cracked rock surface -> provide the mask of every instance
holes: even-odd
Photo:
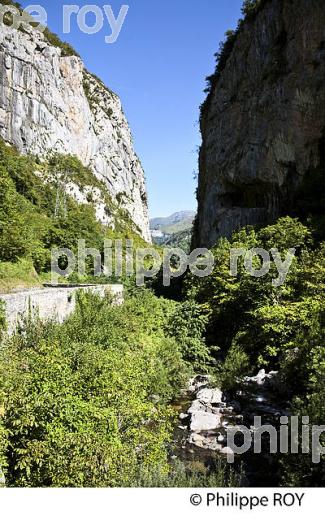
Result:
[[[314,178],[323,160],[322,155],[325,141],[325,12],[323,0],[273,0],[265,3],[254,19],[245,21],[240,29],[224,67],[212,88],[201,114],[201,131],[203,140],[199,162],[198,214],[194,234],[194,247],[208,247],[214,245],[220,236],[230,236],[234,230],[247,225],[265,225],[300,205],[304,208],[303,199],[299,200],[299,190],[305,178]]]
[[[60,48],[50,45],[42,33],[26,25],[23,32],[1,24],[0,37],[0,135],[6,142],[16,146],[21,153],[28,153],[44,158],[51,152],[75,155],[94,172],[95,176],[104,183],[110,195],[122,210],[126,211],[144,239],[150,242],[146,188],[143,169],[134,149],[130,129],[122,108],[119,97],[108,89],[101,81],[86,71],[84,64],[78,56],[64,57]],[[97,219],[108,225],[100,205],[97,211]]]

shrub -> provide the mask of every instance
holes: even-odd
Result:
[[[208,321],[208,317],[200,305],[191,299],[182,303],[177,304],[174,312],[170,318],[169,324],[167,330],[177,341],[182,353],[183,358],[188,362],[192,370],[199,371],[206,369],[208,364],[212,363],[211,350],[207,346],[204,339],[205,331]]]
[[[2,338],[3,333],[6,329],[6,325],[5,310],[5,306],[4,302],[0,299],[0,343]]]
[[[22,288],[36,287],[40,285],[40,281],[34,268],[33,262],[29,259],[21,259],[15,263],[9,262],[0,262],[0,293],[5,293],[9,292],[14,289],[18,286]]]
[[[240,485],[240,476],[234,472],[230,465],[218,458],[216,458],[213,471],[201,470],[189,467],[179,460],[172,462],[168,470],[157,467],[140,469],[135,481],[132,483],[132,487],[138,487],[174,488],[179,487],[183,488],[190,487],[196,488],[201,487],[217,488],[218,487],[236,487]]]
[[[242,8],[242,13],[244,14],[246,19],[253,19],[259,11],[265,4],[267,0],[244,0]]]
[[[19,257],[27,255],[30,250],[30,234],[27,223],[28,214],[26,214],[27,206],[22,198],[16,192],[13,181],[10,178],[5,170],[0,165],[0,259],[6,261],[16,261]]]
[[[95,295],[79,294],[76,312],[62,325],[27,320],[22,334],[17,334],[0,350],[0,406],[3,411],[0,420],[1,461],[5,460],[4,467],[8,486],[123,486],[136,480],[140,467],[154,472],[156,468],[168,473],[166,444],[170,440],[173,412],[167,404],[182,384],[186,369],[176,342],[173,338],[166,338],[163,331],[168,319],[168,302],[156,298],[147,291],[142,291],[137,295],[132,295],[122,306],[112,306],[110,297],[102,299]]]
[[[308,417],[310,426],[319,426],[324,424],[324,412],[325,392],[324,387],[325,373],[324,320],[323,323],[321,343],[315,348],[311,348],[310,344],[308,351],[307,373],[305,373],[305,392],[301,395],[293,400],[293,407],[292,414],[301,417]],[[319,463],[312,463],[310,453],[306,454],[289,454],[282,457],[282,483],[291,486],[302,486],[315,487],[324,486],[325,482],[325,455],[321,455]],[[324,433],[320,438],[321,446],[325,447]],[[312,439],[310,434],[309,439],[310,445],[312,445]],[[300,444],[302,440],[300,434],[299,439]]]
[[[49,43],[53,46],[61,49],[61,55],[65,57],[71,56],[75,56],[80,57],[80,56],[76,51],[69,43],[65,42],[62,41],[56,34],[51,32],[48,28],[46,28],[43,34]]]
[[[218,377],[220,381],[220,384],[223,390],[230,391],[236,389],[240,385],[242,377],[249,374],[250,368],[249,356],[245,352],[243,348],[234,343],[229,350],[224,362],[221,367]]]

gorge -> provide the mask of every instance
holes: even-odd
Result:
[[[164,266],[151,277],[142,270],[141,284],[122,267],[124,251],[132,270],[141,248],[143,269],[150,240],[147,191],[142,166],[134,150],[131,133],[118,97],[87,69],[72,47],[47,30],[43,34],[31,28],[16,30],[3,23],[0,29],[0,487],[168,487],[319,486],[325,483],[325,445],[319,433],[319,464],[314,464],[310,452],[270,450],[269,429],[288,428],[290,421],[308,417],[310,425],[324,425],[325,382],[324,301],[325,246],[324,187],[325,159],[325,12],[323,0],[244,0],[243,19],[222,44],[201,112],[202,143],[199,159],[198,212],[194,225],[192,247],[208,247],[214,263],[204,277],[198,271],[179,275],[177,255],[167,250],[170,245],[188,250],[194,214],[189,210],[151,221],[152,240],[168,234],[168,239],[152,245],[157,260],[168,257],[169,284],[164,283]],[[228,441],[238,426],[256,433],[256,417],[266,428],[260,451],[235,452]],[[166,154],[157,108],[163,98],[158,97],[154,120],[160,154]],[[78,256],[83,268],[68,273],[69,260]],[[178,196],[178,184],[167,183],[165,174],[163,183]],[[235,274],[229,267],[233,251],[237,251]],[[57,287],[48,287],[53,272],[57,273]],[[159,67],[159,79],[152,84],[155,95],[158,81],[165,88]],[[113,270],[102,270],[107,255]],[[96,279],[92,268],[96,265],[100,274]],[[120,247],[113,256],[112,242]],[[247,252],[253,252],[247,269]],[[280,267],[287,266],[281,279]]]

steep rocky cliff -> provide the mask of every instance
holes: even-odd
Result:
[[[208,97],[202,108],[201,127],[203,142],[200,153],[200,165],[198,199],[199,207],[194,236],[194,245],[212,245],[219,236],[229,236],[233,230],[247,224],[262,224],[272,221],[279,215],[292,212],[299,206],[299,198],[305,182],[313,179],[325,165],[325,0],[261,0],[247,3],[257,7],[239,26],[236,32],[228,35],[228,41],[224,47],[216,72],[210,79],[211,87]]]
[[[25,25],[21,31],[0,24],[0,136],[7,142],[14,145],[23,153],[33,154],[41,158],[53,152],[76,155],[84,165],[89,166],[99,180],[103,181],[114,202],[129,215],[139,232],[146,240],[150,241],[146,190],[143,169],[133,147],[131,134],[118,97],[107,88],[99,79],[87,72],[79,56],[66,56],[62,47],[50,44],[49,39],[39,31],[30,26]],[[97,217],[105,224],[111,224],[111,217],[105,213],[104,203],[98,198]],[[70,189],[77,200],[83,201],[84,195],[70,185]]]

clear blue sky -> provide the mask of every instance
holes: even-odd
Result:
[[[101,77],[106,84],[119,95],[132,130],[136,149],[146,172],[151,217],[166,216],[175,211],[196,208],[195,194],[196,184],[192,174],[197,170],[197,150],[200,144],[200,135],[198,126],[199,106],[204,98],[205,79],[214,69],[214,55],[226,30],[235,27],[240,16],[241,0],[75,0],[71,2],[64,0],[46,0],[28,1],[24,0],[20,3],[25,7],[32,4],[42,5],[48,11],[48,25],[51,30],[73,45],[82,57],[88,69]],[[72,17],[71,34],[63,35],[62,31],[63,25],[62,6],[69,3],[81,6],[92,4],[99,6],[110,4],[116,17],[123,3],[129,4],[129,10],[117,42],[113,44],[105,43],[104,37],[111,33],[107,20],[99,33],[94,35],[83,34],[78,28],[76,18]],[[90,14],[89,25],[94,19]]]

